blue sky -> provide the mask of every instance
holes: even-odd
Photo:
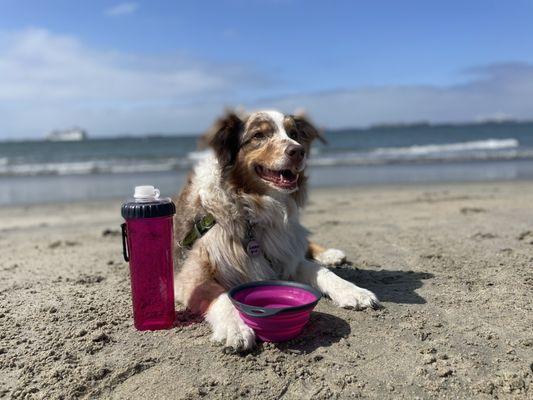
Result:
[[[304,107],[319,124],[330,127],[363,126],[379,122],[439,121],[467,121],[488,118],[533,118],[533,6],[533,1],[412,1],[299,1],[295,0],[147,1],[93,1],[89,2],[0,0],[0,138],[40,137],[50,129],[80,125],[96,136],[128,133],[167,132],[184,133],[202,131],[225,106],[241,106],[247,109],[278,108],[288,112]]]

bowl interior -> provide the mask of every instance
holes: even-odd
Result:
[[[317,300],[317,296],[313,293],[298,287],[270,285],[266,286],[260,286],[247,288],[240,290],[233,295],[235,300],[246,305],[267,308],[286,308],[290,307],[301,306],[315,302]]]

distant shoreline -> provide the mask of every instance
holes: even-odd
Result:
[[[313,145],[308,162],[311,187],[342,187],[372,184],[410,184],[417,183],[533,180],[533,122],[518,124],[494,124],[459,126],[429,126],[383,128],[355,131],[331,131],[326,134],[327,144],[317,143]],[[149,138],[109,139],[95,139],[78,142],[13,142],[0,145],[0,204],[24,203],[33,205],[43,202],[88,200],[123,196],[130,193],[132,187],[141,184],[158,185],[163,193],[174,193],[182,184],[186,175],[196,163],[207,155],[206,150],[198,150],[196,137],[153,137]]]
[[[386,130],[427,128],[466,127],[474,127],[512,125],[512,126],[533,124],[533,119],[526,119],[522,120],[516,119],[491,120],[489,119],[481,121],[447,122],[434,122],[424,121],[406,122],[380,123],[364,126],[329,128],[318,125],[325,134],[350,132],[366,132]],[[203,132],[192,133],[188,132],[162,132],[160,133],[147,133],[133,134],[127,133],[121,134],[107,135],[93,134],[89,135],[85,141],[123,139],[135,139],[144,138],[148,139],[157,138],[171,138],[175,137],[186,138],[198,138]],[[0,138],[0,143],[35,142],[47,141],[46,136],[41,138],[28,137],[17,139],[4,139]]]

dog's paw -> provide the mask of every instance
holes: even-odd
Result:
[[[331,248],[317,255],[316,259],[319,263],[323,265],[334,266],[343,264],[346,260],[346,256],[344,252],[340,250]]]
[[[236,351],[244,351],[252,348],[255,343],[255,335],[253,330],[244,324],[245,323],[237,315],[236,317],[226,321],[213,328],[214,328],[213,334],[211,339],[215,342],[220,343],[226,347],[230,348]]]
[[[214,301],[206,315],[206,319],[210,324],[213,330],[212,340],[236,351],[244,351],[252,348],[255,344],[255,332],[243,322],[238,313],[226,294],[223,294]]]
[[[330,295],[333,301],[339,306],[345,308],[350,308],[360,310],[367,308],[371,308],[376,309],[380,307],[380,303],[376,296],[370,291],[356,286],[350,283],[340,288]]]

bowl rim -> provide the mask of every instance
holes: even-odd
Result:
[[[254,281],[241,284],[232,288],[227,292],[230,299],[237,309],[248,316],[256,318],[263,318],[273,316],[280,313],[300,311],[315,307],[322,297],[323,296],[321,292],[309,285],[299,282],[280,280],[266,280],[262,281]],[[238,292],[247,289],[259,287],[263,287],[264,286],[282,286],[302,289],[316,296],[316,300],[312,302],[296,306],[279,308],[258,307],[245,304],[236,300],[233,296]]]

